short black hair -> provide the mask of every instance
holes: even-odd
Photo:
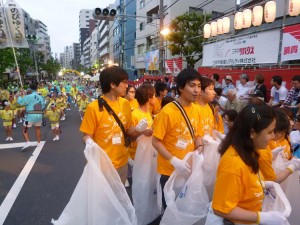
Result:
[[[156,96],[160,97],[158,96],[160,96],[160,92],[163,92],[164,90],[168,90],[168,87],[166,83],[160,82],[156,82],[155,87]]]
[[[300,82],[300,75],[296,75],[292,77],[292,81],[296,81]]]
[[[31,83],[33,84],[30,84],[29,88],[35,91],[36,89],[37,91],[37,84],[35,83]]]
[[[199,80],[201,83],[201,76],[199,72],[192,68],[185,68],[178,74],[177,79],[177,85],[176,85],[179,95],[181,94],[180,89],[183,89],[187,83],[187,82],[195,80]]]
[[[219,79],[219,75],[215,73],[214,72],[213,77],[217,82]]]
[[[277,83],[279,85],[283,84],[282,83],[282,77],[278,75],[276,75],[272,77],[273,82]]]
[[[123,81],[127,81],[129,76],[128,77],[128,73],[123,68],[116,66],[111,66],[113,67],[109,67],[103,70],[100,75],[100,82],[101,88],[103,93],[108,93],[111,89],[111,84],[115,84],[117,86]]]

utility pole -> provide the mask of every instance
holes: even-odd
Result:
[[[120,63],[122,68],[124,68],[124,58],[125,58],[124,56],[125,52],[124,54],[125,42],[125,22],[124,18],[126,17],[121,17],[121,24],[120,22],[121,26],[121,58]],[[125,7],[124,0],[120,0],[121,12],[121,14],[125,15]]]
[[[159,11],[159,22],[160,20],[159,29],[160,27],[159,33],[159,71],[161,71],[164,75],[164,58],[163,60],[164,54],[164,38],[162,34],[160,33],[163,29],[164,23],[163,25],[164,19],[164,1],[162,0],[160,0]]]

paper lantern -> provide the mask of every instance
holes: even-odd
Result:
[[[222,19],[218,19],[217,22],[217,34],[223,34],[223,20]]]
[[[268,1],[265,5],[264,10],[264,14],[265,22],[270,23],[274,21],[276,16],[276,2],[274,1]]]
[[[229,33],[230,27],[230,18],[228,17],[224,17],[223,20],[223,32],[224,34]]]
[[[234,21],[234,27],[237,31],[238,30],[243,28],[243,14],[242,12],[238,12],[235,14]]]
[[[213,22],[210,24],[211,28],[211,36],[217,36],[217,22]]]
[[[210,24],[205,24],[203,30],[204,38],[209,38],[211,34],[211,28]]]
[[[252,25],[255,26],[260,26],[262,24],[263,14],[263,7],[261,6],[256,6],[253,8],[252,21]]]
[[[300,13],[300,0],[289,0],[289,15],[292,16],[298,16]]]
[[[249,9],[245,9],[243,12],[243,28],[249,28],[251,26],[252,20],[252,11]]]

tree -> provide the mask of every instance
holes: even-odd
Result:
[[[27,73],[28,69],[32,68],[33,72],[34,70],[35,72],[34,61],[31,55],[30,54],[30,50],[27,48],[18,48],[20,49],[15,49],[16,51],[16,55],[18,63],[20,73],[23,78],[24,78],[25,74]]]
[[[57,60],[52,57],[48,60],[47,60],[46,64],[42,64],[41,67],[41,69],[47,72],[49,76],[53,79],[60,70],[61,68],[61,66]]]
[[[171,55],[182,55],[185,59],[187,63],[187,68],[194,68],[196,62],[198,62],[202,57],[202,43],[204,39],[202,34],[203,32],[203,27],[206,21],[210,19],[210,15],[206,15],[195,13],[187,13],[177,17],[171,22],[170,27],[171,32],[166,38],[170,43],[167,49],[170,49]]]

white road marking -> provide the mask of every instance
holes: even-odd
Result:
[[[32,168],[42,149],[45,143],[45,141],[41,141],[38,147],[36,142],[31,142],[32,147],[33,146],[37,146],[29,159],[10,190],[2,203],[0,207],[0,224],[3,225],[4,222],[13,205],[27,178]],[[0,145],[0,149],[4,149],[4,146],[3,148],[4,145],[6,149],[9,148],[15,148],[22,147],[27,143],[26,142],[20,143],[4,144]]]

